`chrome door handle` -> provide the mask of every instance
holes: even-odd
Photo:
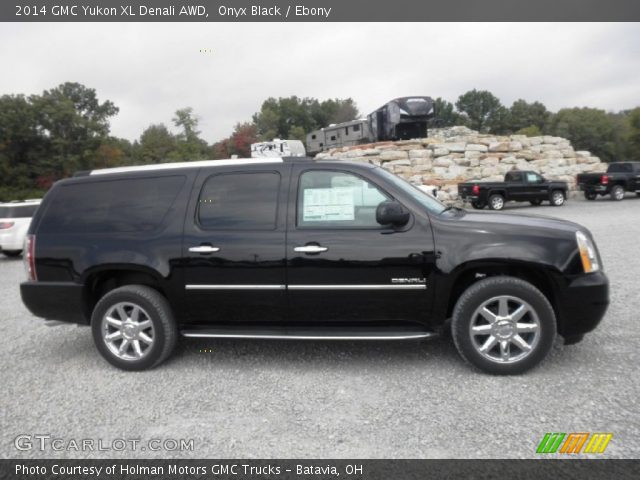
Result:
[[[305,246],[295,247],[294,250],[295,252],[308,253],[319,253],[327,251],[328,249],[327,247],[323,247],[318,245],[307,245]]]
[[[217,252],[221,249],[219,247],[215,247],[207,245],[201,245],[199,246],[191,247],[189,248],[189,252],[198,253],[210,253]]]

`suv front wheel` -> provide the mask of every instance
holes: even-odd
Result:
[[[152,368],[163,362],[171,353],[175,346],[178,332],[168,301],[158,292],[150,287],[139,285],[131,285],[118,288],[109,292],[100,299],[94,309],[91,322],[94,341],[99,351],[108,362],[117,367],[126,370],[142,370]]]
[[[546,297],[535,287],[529,283],[513,277],[499,276],[481,280],[469,287],[458,300],[454,309],[452,320],[452,335],[458,351],[465,360],[487,373],[504,375],[519,374],[535,366],[544,359],[552,347],[556,336],[556,321],[553,309]]]

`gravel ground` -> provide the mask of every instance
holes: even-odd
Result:
[[[640,309],[638,240],[640,236],[640,198],[628,197],[624,202],[571,200],[563,208],[510,206],[507,210],[555,216],[583,223],[593,232],[611,282],[612,304],[601,326],[578,345],[565,347],[558,343],[542,366],[520,377],[492,377],[474,371],[459,358],[449,338],[407,343],[212,341],[183,339],[173,357],[161,367],[148,372],[126,373],[110,367],[96,352],[88,329],[71,326],[51,328],[29,314],[19,299],[18,284],[24,277],[22,262],[0,256],[0,329],[4,346],[0,353],[0,456],[6,458],[130,458],[134,457],[233,458],[348,458],[535,458],[535,448],[545,432],[614,432],[605,457],[640,458],[640,421],[637,398],[640,393],[638,313]],[[21,434],[45,434],[65,439],[103,439],[107,447],[116,439],[142,439],[137,450],[90,452],[39,450],[20,452],[14,448],[14,438]],[[194,451],[154,452],[140,449],[151,439],[194,439]]]

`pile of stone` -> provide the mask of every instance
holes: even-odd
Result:
[[[441,188],[439,197],[445,200],[457,200],[457,183],[472,181],[502,181],[505,173],[511,170],[533,170],[552,180],[562,180],[567,182],[571,191],[575,191],[577,174],[585,172],[604,172],[607,165],[587,151],[575,151],[569,140],[560,137],[548,136],[529,137],[522,135],[499,136],[478,133],[464,126],[430,130],[428,138],[391,142],[381,142],[334,149],[318,154],[316,158],[365,162],[375,164],[403,177],[416,184],[433,185]]]

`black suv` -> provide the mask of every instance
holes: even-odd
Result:
[[[54,184],[30,225],[25,258],[29,280],[21,284],[22,300],[35,316],[91,326],[96,347],[109,362],[126,370],[139,370],[156,366],[170,355],[178,336],[199,337],[396,340],[425,338],[440,332],[450,317],[454,342],[465,360],[487,372],[498,374],[520,373],[539,363],[549,352],[557,333],[573,344],[598,325],[608,306],[608,281],[590,232],[580,225],[552,218],[467,211],[446,206],[384,169],[366,164],[289,158],[209,161],[118,168],[86,172]]]

